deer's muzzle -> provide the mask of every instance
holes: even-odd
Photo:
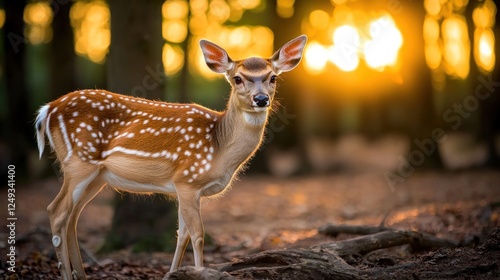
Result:
[[[253,97],[253,106],[256,107],[265,107],[269,106],[269,96],[266,94],[258,94]]]

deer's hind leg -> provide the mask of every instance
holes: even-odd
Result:
[[[66,199],[69,189],[69,184],[67,179],[65,178],[62,186],[57,196],[50,204],[47,208],[52,232],[52,243],[55,248],[58,261],[58,267],[61,273],[62,279],[71,279],[71,267],[68,254],[67,253],[67,242],[66,237],[67,235],[66,226],[69,214],[72,206],[72,202]]]
[[[91,182],[77,201],[75,202],[68,221],[67,230],[67,243],[69,256],[73,271],[72,270],[73,277],[81,278],[85,279],[85,273],[81,256],[79,246],[77,235],[77,226],[79,217],[81,212],[86,205],[102,190],[105,185],[104,181],[98,177]]]
[[[72,261],[77,259],[81,261],[79,250],[75,250],[75,245],[78,247],[74,228],[68,227],[76,224],[75,215],[72,213],[79,200],[83,197],[88,186],[91,185],[95,188],[93,182],[99,173],[99,167],[86,163],[72,165],[63,167],[64,173],[64,180],[62,188],[56,197],[47,208],[52,232],[52,243],[55,248],[56,254],[59,262],[58,267],[61,273],[62,279],[74,279]],[[74,275],[79,277],[86,278],[84,273],[81,275]]]

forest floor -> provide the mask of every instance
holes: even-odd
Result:
[[[436,273],[450,271],[448,279],[500,279],[500,171],[478,169],[458,172],[426,172],[416,173],[394,188],[389,187],[382,172],[341,172],[283,179],[269,176],[242,176],[225,196],[212,200],[204,201],[202,209],[205,228],[216,244],[207,246],[205,252],[205,265],[218,264],[266,250],[288,248],[306,248],[326,242],[354,237],[350,235],[340,234],[334,238],[318,233],[318,228],[328,223],[354,225],[386,226],[398,229],[413,230],[456,241],[462,244],[456,248],[443,248],[430,251],[414,252],[407,246],[403,246],[375,251],[348,263],[360,270],[393,267],[411,262],[417,264],[406,269],[395,270],[382,278],[403,279],[434,279]],[[51,279],[59,277],[51,237],[46,207],[58,192],[60,181],[50,179],[27,185],[19,185],[16,189],[16,240],[16,274],[9,273],[4,260],[8,246],[6,228],[2,227],[0,233],[0,249],[2,257],[0,275],[5,275],[6,279]],[[133,253],[130,249],[108,254],[96,254],[110,228],[114,191],[107,189],[86,207],[81,216],[78,229],[81,247],[89,253],[84,255],[86,271],[90,279],[160,279],[168,272],[172,254],[163,252],[149,253]],[[193,265],[192,252],[187,251],[183,265]],[[6,221],[6,211],[1,210],[0,219]],[[99,264],[90,262],[89,254],[98,260]],[[0,197],[7,197],[7,191],[3,189]]]

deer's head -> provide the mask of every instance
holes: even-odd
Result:
[[[275,94],[277,77],[283,72],[289,71],[295,68],[299,63],[301,59],[303,50],[307,40],[306,36],[302,35],[285,44],[281,49],[274,53],[272,57],[267,59],[256,57],[252,57],[241,60],[233,61],[224,49],[217,45],[206,40],[201,40],[200,45],[207,65],[213,72],[224,74],[227,79],[232,86],[231,99],[239,109],[246,113],[255,113],[266,112],[272,103]]]

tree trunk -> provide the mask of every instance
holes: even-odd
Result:
[[[408,134],[410,142],[410,148],[409,153],[406,158],[413,169],[424,168],[443,168],[443,164],[438,143],[432,138],[432,133],[440,124],[438,119],[434,102],[434,93],[430,70],[427,66],[425,60],[423,34],[423,27],[414,30],[411,44],[419,45],[418,52],[411,52],[419,58],[414,61],[420,61],[420,64],[415,65],[413,69],[405,69],[410,73],[418,73],[421,82],[412,89],[411,95],[413,99],[409,108],[414,116],[410,122]],[[407,4],[411,6],[407,10],[415,12],[419,16],[415,19],[423,26],[425,16],[425,12],[422,2]],[[427,144],[427,150],[417,143],[423,142]]]
[[[111,91],[159,100],[163,97],[166,81],[161,58],[163,41],[161,32],[162,18],[161,11],[163,0],[134,1],[112,0],[109,1],[111,16],[111,32],[112,36],[108,62],[108,86]],[[119,194],[115,200],[115,209],[111,230],[107,237],[103,250],[110,250],[127,247],[133,244],[136,251],[164,250],[175,247],[175,233],[177,222],[176,218],[177,213],[175,203],[159,195],[144,197],[138,197],[131,194]]]
[[[54,17],[52,26],[53,28],[53,37],[50,48],[51,52],[51,83],[49,100],[57,99],[58,97],[76,89],[75,74],[75,58],[73,32],[70,21],[70,16],[71,2],[63,4],[58,4],[55,0],[53,5]]]
[[[498,56],[500,49],[500,45],[497,40],[495,44],[495,52],[497,56],[495,66],[492,72],[488,74],[478,74],[475,80],[476,75],[471,77],[475,79],[472,83],[476,86],[475,91],[480,85],[483,86],[481,93],[489,97],[484,100],[480,100],[480,112],[479,125],[480,129],[479,134],[480,139],[486,141],[487,153],[487,158],[484,165],[490,167],[496,167],[500,166],[500,157],[499,152],[497,149],[496,137],[500,129],[500,114],[498,107],[500,104],[500,96],[496,93],[500,79],[500,73],[499,69],[500,65],[500,60]],[[495,38],[500,38],[500,29],[496,24],[493,28]],[[492,81],[489,87],[486,86],[481,83],[479,75],[481,75],[482,81]],[[495,18],[495,22],[500,22],[500,13],[497,12]],[[475,64],[471,64],[471,69],[477,68]],[[500,4],[496,3],[497,7]],[[473,6],[470,3],[469,6]]]
[[[29,112],[29,100],[25,78],[25,52],[27,41],[23,34],[24,30],[23,13],[26,5],[26,1],[20,0],[14,1],[4,1],[3,5],[6,12],[5,24],[3,30],[5,38],[3,40],[5,73],[4,80],[6,84],[7,98],[7,110],[8,114],[6,124],[2,129],[2,142],[6,142],[8,147],[5,155],[0,156],[6,160],[2,160],[2,169],[6,171],[6,166],[3,165],[11,164],[16,166],[16,178],[25,178],[27,175],[27,154],[33,144],[33,131],[32,126],[33,112]]]
[[[312,166],[307,155],[306,148],[306,139],[304,123],[300,118],[306,118],[305,114],[303,94],[304,85],[302,83],[304,74],[302,67],[298,67],[292,71],[283,74],[286,81],[278,84],[278,88],[275,99],[279,102],[276,112],[270,115],[269,124],[266,129],[266,137],[263,145],[252,160],[249,169],[247,173],[270,173],[268,157],[265,150],[272,147],[286,151],[295,151],[300,160],[300,164],[296,170],[293,170],[292,175],[304,174],[312,171]],[[269,1],[267,11],[269,18],[269,26],[273,28],[274,38],[274,51],[295,37],[301,35],[300,27],[302,19],[309,10],[310,3],[305,1],[296,1],[294,5],[294,15],[289,18],[282,18],[276,13],[277,5],[276,1]],[[320,3],[325,4],[326,0]]]

